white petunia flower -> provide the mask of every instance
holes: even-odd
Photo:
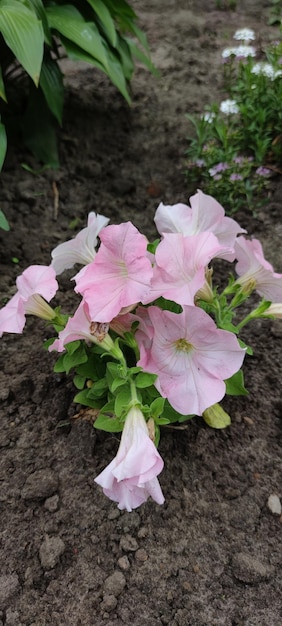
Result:
[[[255,34],[253,30],[248,28],[241,28],[243,29],[238,29],[233,36],[235,40],[237,40],[247,42],[255,40]]]
[[[239,112],[239,108],[235,100],[227,99],[223,101],[222,101],[220,105],[220,111],[225,114],[229,115],[233,114],[237,114]]]

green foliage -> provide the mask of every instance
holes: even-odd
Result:
[[[227,99],[220,104],[211,104],[207,111],[199,117],[187,116],[193,127],[194,134],[189,139],[187,170],[187,177],[192,181],[200,184],[203,191],[217,198],[229,214],[234,213],[241,207],[252,209],[259,206],[258,200],[261,192],[269,187],[269,181],[274,172],[280,172],[282,163],[282,73],[281,69],[282,43],[267,47],[263,61],[258,61],[251,56],[241,59],[232,54],[226,59],[223,68],[223,82]]]
[[[10,93],[9,80],[17,81],[20,67],[27,78],[27,87],[29,92],[26,109],[22,119],[21,130],[24,142],[40,161],[49,166],[55,168],[59,166],[56,133],[58,124],[62,124],[64,95],[63,78],[58,62],[65,55],[74,60],[84,61],[104,72],[130,104],[129,84],[134,70],[134,57],[142,61],[150,71],[154,71],[149,55],[146,37],[136,24],[137,16],[126,0],[72,0],[48,0],[0,0],[0,104],[5,121],[13,105],[13,99]],[[2,128],[0,128],[0,160],[5,158],[6,146]]]

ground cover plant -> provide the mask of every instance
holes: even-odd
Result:
[[[187,153],[188,159],[187,177],[200,181],[205,191],[211,194],[217,193],[218,199],[226,206],[226,210],[235,213],[241,206],[254,210],[258,205],[257,197],[262,197],[262,191],[268,189],[270,177],[281,170],[282,160],[282,113],[281,102],[282,96],[281,41],[277,41],[261,50],[255,47],[256,34],[252,29],[244,28],[236,31],[234,37],[237,45],[222,49],[223,83],[227,98],[219,104],[212,104],[198,117],[188,115],[196,132],[196,137],[191,140]]]
[[[109,432],[122,432],[120,446],[116,457],[95,480],[102,486],[105,494],[118,503],[119,508],[131,511],[151,497],[160,505],[164,499],[157,477],[164,465],[156,447],[159,443],[161,426],[185,422],[196,415],[201,416],[213,428],[223,428],[230,425],[230,417],[219,404],[226,394],[235,395],[246,394],[242,366],[246,352],[253,353],[239,338],[240,330],[251,321],[265,317],[282,317],[282,275],[275,272],[264,256],[261,244],[257,239],[247,239],[238,223],[224,214],[224,210],[214,198],[199,191],[190,200],[190,206],[179,204],[171,206],[159,205],[154,220],[161,238],[150,244],[130,221],[115,225],[108,225],[108,218],[92,212],[88,218],[88,225],[71,240],[61,244],[52,251],[51,266],[30,266],[17,279],[17,292],[0,312],[0,336],[5,332],[22,333],[28,313],[50,322],[58,334],[58,338],[47,341],[48,350],[63,352],[55,367],[56,372],[74,372],[74,382],[79,391],[74,400],[94,410],[94,427]],[[72,316],[62,314],[59,308],[52,308],[48,303],[56,294],[58,287],[56,276],[73,267],[77,262],[84,267],[74,276],[75,290],[83,298]],[[214,280],[210,264],[217,257],[230,263],[236,259],[236,277],[230,275],[224,289],[220,291]],[[247,314],[240,315],[238,309],[256,289],[262,300]]]

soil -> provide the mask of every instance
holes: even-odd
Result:
[[[41,349],[46,333],[45,324],[30,316],[23,336],[2,336],[1,345],[0,395],[1,399],[1,517],[0,626],[116,626],[124,624],[138,626],[280,626],[282,610],[281,515],[273,512],[267,503],[270,495],[281,497],[281,373],[282,321],[256,322],[244,332],[244,339],[253,346],[254,356],[246,358],[244,370],[249,397],[227,399],[223,404],[232,416],[232,426],[224,430],[212,430],[198,417],[181,429],[163,429],[159,450],[166,463],[160,481],[166,500],[162,507],[150,501],[132,513],[122,512],[103,495],[93,479],[111,461],[118,447],[118,436],[95,431],[89,422],[72,418],[79,409],[72,401],[74,390],[71,378],[53,373],[53,356]],[[191,130],[185,114],[201,112],[207,103],[221,99],[221,48],[232,44],[233,31],[242,26],[254,28],[261,43],[275,39],[277,32],[266,24],[272,2],[239,0],[235,12],[216,9],[216,1],[135,0],[132,4],[148,37],[154,63],[159,71],[158,79],[138,65],[132,84],[132,104],[130,108],[102,74],[83,64],[65,63],[66,97],[64,124],[59,136],[61,170],[44,172],[36,176],[20,167],[23,162],[35,168],[39,165],[19,146],[11,146],[2,176],[0,200],[12,230],[0,233],[2,305],[15,291],[15,278],[30,264],[50,263],[50,250],[83,227],[90,209],[111,217],[112,224],[129,219],[144,233],[154,237],[153,216],[158,203],[186,202],[195,191],[184,174],[187,137]],[[280,273],[282,269],[281,179],[275,178],[266,206],[255,215],[242,211],[235,216],[241,225],[262,241],[268,259]],[[74,303],[71,282],[61,279],[63,310],[72,312]]]

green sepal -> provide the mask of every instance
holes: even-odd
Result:
[[[221,429],[225,428],[231,424],[231,419],[228,413],[227,414],[219,404],[215,404],[204,411],[202,416],[205,422],[212,428],[217,429]]]
[[[157,248],[160,242],[160,238],[156,239],[152,242],[149,242],[147,245],[147,251],[153,254],[155,254]]]

